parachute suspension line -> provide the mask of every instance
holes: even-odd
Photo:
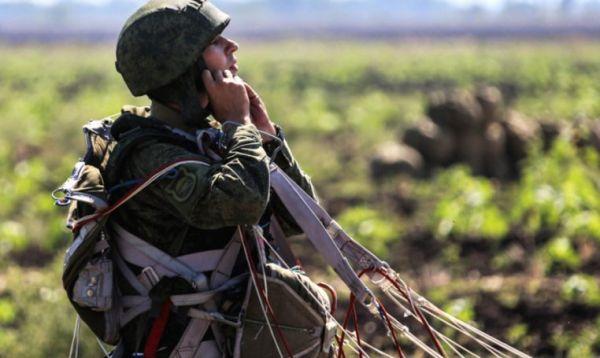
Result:
[[[440,332],[434,328],[433,331],[460,357],[465,357],[456,349],[461,349],[466,353],[471,355],[475,357],[479,356]],[[394,303],[405,311],[405,315],[409,315],[416,319],[418,318],[411,312],[395,297],[393,293],[388,290],[383,291],[389,299]],[[398,329],[398,326],[405,327],[399,322],[395,319],[393,319],[394,324]],[[437,356],[437,353],[431,355]]]
[[[359,326],[358,317],[355,304],[352,305],[352,310],[353,320],[356,338],[358,344],[361,345],[361,340],[359,330]],[[361,352],[359,355],[359,358],[363,358],[363,354]]]
[[[461,327],[462,329],[467,330],[483,339],[484,339],[494,344],[519,357],[524,358],[529,358],[530,356],[501,341],[478,329],[452,316],[441,310],[428,301],[423,299],[426,304],[425,309],[429,311],[432,315],[436,315],[443,317],[457,325]]]
[[[337,294],[332,286],[323,282],[319,282],[317,285],[323,289],[329,292],[329,293],[331,297],[331,307],[329,313],[332,316],[334,316],[336,312],[337,308]],[[335,338],[336,342],[340,348],[341,350],[342,343],[340,338],[336,333]],[[342,349],[341,351],[342,353],[342,357],[345,358],[345,354]],[[358,352],[361,357],[363,356],[362,352]],[[358,341],[358,344],[360,344],[360,341]]]
[[[433,349],[420,340],[410,332],[409,328],[398,321],[397,319],[390,315],[390,319],[394,327],[403,333],[403,335],[414,343],[414,344],[432,357],[437,358],[443,358],[437,351]]]
[[[98,344],[104,355],[103,358],[110,358],[110,354],[106,348],[105,348],[103,344],[100,340],[100,339],[96,337],[96,340]]]
[[[331,316],[335,315],[337,307],[337,294],[332,286],[328,284],[321,282],[316,285],[326,290],[330,293],[332,300],[330,312]]]
[[[273,342],[278,352],[280,357],[284,357],[283,353],[282,353],[269,320],[269,314],[274,323],[277,333],[283,344],[287,354],[291,358],[293,358],[293,355],[286,339],[277,321],[269,301],[265,295],[263,289],[259,285],[259,279],[257,278],[257,274],[255,264],[247,245],[246,236],[240,228],[241,242],[245,257],[249,267],[253,283],[261,309],[265,318],[266,324],[273,340]],[[266,303],[266,309],[264,308]]]
[[[484,341],[482,341],[468,332],[462,329],[458,326],[440,317],[433,315],[425,308],[425,312],[431,315],[435,318],[439,320],[443,323],[453,328],[472,339],[479,344],[486,350],[496,357],[501,357],[501,355],[498,355],[499,352]],[[405,297],[398,292],[394,291],[387,293],[393,301],[401,307],[405,307],[396,299],[405,299]],[[473,355],[478,357],[478,355],[461,346],[463,350],[468,352]]]
[[[414,304],[412,297],[412,290],[407,286],[405,282],[395,277],[390,276],[384,269],[371,269],[370,272],[374,271],[380,274],[390,283],[396,288],[396,290],[402,294],[408,302],[411,308],[413,314],[416,314],[428,333],[434,343],[437,350],[442,357],[447,357],[447,356],[440,343],[436,335],[433,331],[432,328],[418,306]],[[404,286],[404,290],[400,287],[400,283]]]
[[[473,339],[489,352],[496,357],[507,357],[503,353],[499,351],[495,348],[487,343],[477,338],[470,334],[466,334],[461,328],[453,324],[450,326],[456,329],[460,332],[468,336]],[[394,293],[398,296],[403,299],[410,305],[412,301],[412,307],[419,307],[414,305],[414,301],[412,298],[413,294],[417,294],[411,290],[407,290],[408,286],[401,280],[397,280],[396,283],[399,281],[404,285],[406,291],[404,291],[397,285],[393,285],[395,289]],[[420,305],[423,305],[423,298],[419,296]],[[431,314],[431,313],[427,311],[427,307],[424,307],[425,311]],[[466,348],[462,347],[463,349],[468,351]],[[414,317],[414,311],[410,313],[412,313]],[[437,332],[436,333],[441,335],[441,333]],[[448,324],[447,322],[443,321],[444,323]],[[392,283],[395,281],[391,281]],[[435,318],[439,318],[434,316]]]
[[[348,324],[350,316],[352,313],[354,323],[356,339],[360,347],[362,346],[360,338],[358,323],[358,319],[355,306],[356,299],[354,294],[351,293],[349,305],[344,321],[343,326],[344,330],[342,331],[341,342],[339,349],[338,358],[342,357],[343,351],[343,344],[345,337],[345,330]],[[404,358],[405,356],[398,341],[394,328],[391,323],[388,312],[386,310],[382,302],[376,298],[376,302],[374,302],[383,321],[387,324],[387,328],[393,339],[394,345],[399,357]],[[375,269],[364,269],[357,275],[360,279],[364,274],[375,271]],[[361,358],[362,354],[360,354]]]
[[[321,307],[327,315],[345,335],[349,337],[349,341],[356,345],[356,347],[348,345],[352,350],[358,354],[362,353],[363,354],[368,357],[369,356],[363,348],[358,345],[351,333],[347,331],[339,321],[329,312],[325,306],[321,305]],[[285,261],[282,257],[264,237],[260,237],[270,250],[276,257],[285,268],[291,269],[289,265]],[[372,350],[378,354],[383,357],[387,357],[392,358],[390,355],[365,342],[362,342],[363,345]],[[301,280],[298,281],[305,287],[312,298],[317,302],[319,302],[319,298],[315,296],[315,294],[311,292],[309,287]],[[336,335],[336,339],[338,342],[339,347],[346,342],[342,342]],[[298,277],[300,277],[299,273],[293,272]]]
[[[78,314],[76,317],[73,333],[73,335],[70,347],[69,354],[69,358],[78,358],[79,344],[80,322],[80,318]]]
[[[455,329],[461,333],[472,339],[493,355],[496,357],[503,358],[508,356],[503,353],[496,348],[480,337],[473,334],[469,331],[459,325],[455,322],[449,321],[440,316],[439,316],[432,312],[425,306],[424,310],[433,317],[439,320],[449,326]]]
[[[386,323],[387,321],[388,328],[392,336],[396,350],[397,350],[399,357],[405,358],[403,357],[405,357],[403,352],[398,341],[394,328],[391,323],[390,318],[390,316],[384,306],[383,303],[378,300],[377,300],[382,312],[383,312]]]
[[[455,329],[464,335],[472,339],[480,345],[487,351],[496,357],[507,357],[507,355],[492,345],[493,343],[518,357],[525,358],[529,356],[475,328],[468,324],[452,316],[441,310],[431,303],[422,297],[418,296],[420,306],[422,306],[424,312],[445,324]],[[405,293],[400,292],[395,286],[393,290],[389,287],[383,289],[390,298],[393,297],[407,301]],[[444,336],[440,332],[436,331],[437,334],[449,344],[448,340],[452,341],[454,345],[469,354],[477,357],[478,355],[464,347]],[[395,299],[393,299],[399,306],[404,307]]]
[[[344,319],[342,327],[343,327],[342,333],[341,335],[337,358],[345,357],[345,353],[343,349],[343,345],[345,340],[347,327],[348,325],[351,313],[354,312],[354,316],[356,317],[355,307],[355,295],[351,293],[349,302],[349,306]],[[354,320],[355,331],[355,335],[358,347],[362,349],[362,345],[359,334],[358,329],[358,323]],[[363,354],[362,351],[358,354],[362,358]]]

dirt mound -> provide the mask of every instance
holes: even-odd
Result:
[[[483,86],[472,93],[464,90],[437,91],[430,94],[426,111],[428,116],[399,135],[399,143],[387,143],[378,148],[371,162],[371,173],[373,178],[380,179],[400,174],[411,174],[417,177],[425,176],[434,169],[460,163],[467,164],[474,174],[505,180],[517,179],[520,174],[520,163],[526,157],[531,144],[541,142],[545,150],[549,149],[556,138],[562,135],[566,136],[579,146],[590,146],[600,150],[600,120],[579,120],[569,125],[559,122],[551,122],[531,119],[518,112],[506,107],[501,91],[496,87]],[[414,148],[413,152],[405,147]]]

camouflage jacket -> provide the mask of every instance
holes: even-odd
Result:
[[[207,166],[190,164],[180,167],[172,178],[163,179],[147,188],[117,212],[118,221],[134,233],[171,255],[181,255],[191,252],[214,248],[215,243],[197,241],[211,241],[210,233],[245,224],[256,224],[269,207],[282,221],[282,225],[287,235],[298,234],[300,230],[269,187],[269,159],[276,147],[274,142],[263,145],[258,131],[253,125],[242,125],[226,124],[223,128],[226,151],[223,160]],[[145,143],[138,144],[121,169],[120,179],[124,182],[145,177],[161,166],[179,159],[197,158],[206,162],[207,158],[194,151],[177,145],[151,140]],[[314,197],[314,190],[309,177],[300,168],[293,156],[286,141],[274,159],[275,163],[308,193]],[[174,127],[178,124],[172,111],[158,105],[153,105],[152,116]],[[185,237],[179,249],[169,246],[180,237]],[[202,240],[198,236],[198,231],[205,231],[210,235]],[[158,118],[153,113],[161,114]]]
[[[223,248],[231,237],[237,225],[255,224],[271,212],[275,213],[287,235],[299,233],[299,229],[287,211],[269,187],[269,156],[273,154],[275,148],[273,141],[263,146],[259,131],[252,125],[238,125],[226,123],[222,128],[224,134],[225,154],[222,161],[214,162],[209,166],[189,164],[179,167],[175,174],[153,184],[117,211],[116,218],[122,226],[170,255],[177,256],[199,251]],[[185,147],[156,140],[149,140],[137,145],[121,167],[118,177],[123,182],[143,178],[163,165],[177,160],[194,158],[206,161],[207,159],[191,146]],[[281,168],[309,194],[314,197],[314,190],[308,176],[303,173],[293,156],[286,141],[273,160]],[[176,114],[163,106],[153,104],[152,111],[137,109],[138,113],[158,119],[174,127],[181,127]],[[129,340],[128,349],[134,349],[131,345],[133,337],[140,336],[140,323],[146,321],[145,327],[149,321],[141,316],[125,328],[124,340]],[[174,327],[170,321],[169,326],[170,345],[177,341],[185,324]],[[138,347],[144,341],[135,343]]]

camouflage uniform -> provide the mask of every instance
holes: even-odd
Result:
[[[269,192],[269,156],[273,154],[274,141],[263,145],[259,131],[252,125],[239,125],[227,123],[223,126],[226,148],[223,160],[209,166],[195,165],[185,165],[179,168],[176,174],[152,185],[118,210],[116,218],[122,226],[162,250],[174,256],[207,250],[223,248],[231,237],[237,225],[256,224],[267,213],[274,212],[280,219],[283,228],[287,235],[299,233],[299,229],[275,195]],[[126,160],[118,177],[123,182],[143,178],[161,166],[183,158],[207,159],[191,148],[153,140],[149,140],[138,145]],[[123,331],[123,342],[128,353],[141,350],[154,314],[152,310],[126,325]],[[293,157],[286,142],[273,161],[281,168],[309,194],[315,196],[309,177],[304,174]],[[166,351],[159,351],[159,356],[171,351],[186,327],[187,320],[183,314],[171,316],[160,345],[169,347]],[[175,128],[182,128],[182,121],[177,113],[158,103],[153,103],[149,115]],[[168,294],[190,292],[189,287],[181,282],[171,282],[164,288]],[[237,270],[246,270],[245,262],[241,262]],[[141,268],[132,267],[137,273]],[[127,293],[128,287],[120,288]]]

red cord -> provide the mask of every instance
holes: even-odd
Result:
[[[383,303],[378,300],[377,301],[380,306],[385,318],[388,328],[391,333],[394,343],[396,349],[399,356],[399,357],[404,358],[405,356],[397,339],[397,337],[394,329],[392,325],[390,320],[389,315],[383,304]]]
[[[335,315],[337,307],[337,294],[335,290],[331,285],[321,282],[316,285],[326,290],[330,293],[332,302],[331,301],[330,313],[332,316]]]
[[[353,319],[356,337],[358,346],[362,349],[362,345],[359,330],[358,318],[356,310],[356,305],[353,305],[352,310]],[[363,358],[363,352],[359,350],[359,358]]]
[[[345,316],[344,321],[342,325],[342,330],[337,358],[341,358],[343,355],[345,358],[345,354],[343,348],[343,344],[345,340],[345,334],[347,326],[349,321],[351,308],[354,306],[355,300],[355,295],[351,293],[350,297],[349,306]]]
[[[159,343],[162,336],[170,315],[171,302],[168,298],[163,304],[159,315],[154,321],[149,335],[144,348],[144,358],[155,358]]]
[[[447,356],[440,343],[438,339],[433,332],[430,325],[427,320],[422,313],[421,310],[416,307],[409,292],[404,292],[401,288],[396,280],[389,276],[389,275],[386,271],[382,269],[377,269],[378,273],[382,274],[400,293],[402,293],[405,298],[409,303],[413,312],[413,313],[417,314],[423,326],[425,327],[434,343],[438,352],[444,357],[448,357]]]
[[[258,274],[255,267],[254,262],[252,257],[248,251],[246,244],[246,239],[242,229],[240,229],[241,238],[243,246],[244,251],[249,262],[248,263],[253,280],[256,285],[260,295],[262,301],[266,303],[267,309],[270,316],[273,321],[278,335],[283,344],[287,354],[291,358],[293,358],[293,355],[286,338],[283,333],[272,308],[269,301],[264,292],[264,288],[259,286],[259,281],[257,277]],[[277,341],[273,343],[277,345]]]
[[[338,344],[338,358],[341,354],[341,357],[346,358],[345,353],[342,348],[343,343],[341,339],[337,334],[335,337],[335,338]]]

